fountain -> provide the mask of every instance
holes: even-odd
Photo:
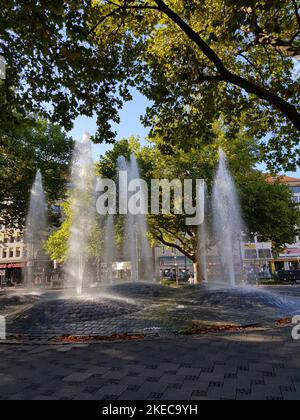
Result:
[[[221,272],[224,279],[228,279],[231,286],[236,285],[236,281],[235,262],[238,257],[240,264],[240,240],[243,230],[243,223],[241,215],[241,211],[236,188],[234,181],[229,171],[226,157],[224,152],[221,149],[219,153],[220,157],[219,164],[214,182],[212,202],[213,214],[213,224],[215,239],[217,243],[218,250],[221,263]]]
[[[90,137],[86,132],[81,141],[77,141],[75,145],[72,164],[71,177],[71,185],[70,198],[72,213],[72,220],[70,230],[68,257],[65,269],[67,281],[70,287],[76,291],[77,295],[81,295],[84,287],[84,279],[86,267],[89,257],[89,241],[95,219],[94,187],[95,173],[94,165],[92,157],[92,153]]]
[[[128,197],[123,197],[119,196],[120,206],[124,215],[127,212],[125,222],[124,258],[130,260],[131,264],[131,282],[137,282],[142,274],[143,280],[153,281],[153,261],[151,249],[147,235],[148,231],[145,214],[132,215],[128,210],[128,203],[134,192]],[[118,171],[123,173],[119,180],[120,190],[127,191],[129,183],[134,180],[140,179],[140,172],[136,158],[134,154],[132,154],[128,163],[124,157],[118,158]],[[141,208],[146,205],[148,198],[144,196],[141,190],[142,202],[140,205]],[[126,173],[127,177],[123,175]]]
[[[117,258],[115,242],[115,222],[124,222],[124,260],[132,265],[131,284],[111,284],[99,289],[91,289],[89,294],[82,295],[87,285],[87,265],[90,253],[89,245],[92,229],[96,224],[94,185],[95,173],[89,137],[86,133],[82,140],[75,145],[72,169],[70,199],[72,214],[69,243],[69,251],[66,272],[70,287],[80,295],[80,300],[71,293],[66,296],[52,291],[37,296],[12,294],[0,296],[0,310],[9,307],[11,315],[8,326],[11,334],[47,337],[50,333],[58,338],[84,334],[83,339],[104,339],[138,333],[142,337],[157,330],[161,335],[182,332],[189,326],[208,324],[209,328],[232,325],[249,325],[274,322],[300,312],[300,292],[293,288],[293,297],[284,287],[282,296],[276,292],[253,287],[230,287],[236,285],[235,259],[243,226],[236,188],[229,171],[224,153],[220,151],[220,161],[213,188],[212,207],[214,219],[214,235],[217,240],[223,275],[230,285],[210,284],[203,286],[176,288],[136,281],[141,280],[152,280],[153,269],[151,249],[147,237],[147,222],[144,214],[128,214],[128,199],[134,198],[135,191],[128,194],[128,183],[141,177],[134,154],[128,162],[123,156],[118,159],[119,177],[119,216],[107,214],[98,237],[97,268],[97,279],[103,282],[102,263],[107,265],[106,283],[113,283],[113,266]],[[40,171],[38,172],[32,190],[25,237],[28,251],[27,285],[33,284],[33,262],[43,246],[44,234],[46,230],[46,204]],[[207,282],[207,248],[211,238],[210,225],[207,220],[199,228],[199,242],[202,242],[199,257],[202,268],[202,276]],[[148,202],[140,195],[141,207]],[[16,305],[21,305],[21,310],[15,311]],[[205,200],[207,215],[209,202]]]
[[[198,230],[198,257],[200,261],[200,265],[201,275],[202,278],[204,283],[208,283],[208,275],[207,268],[208,270],[207,257],[208,240],[207,227],[207,202],[208,204],[207,187],[205,183],[204,190],[204,195],[205,199],[204,206],[204,219]]]
[[[143,210],[145,212],[136,216],[136,221],[135,225],[137,230],[137,239],[141,250],[140,254],[144,269],[144,279],[153,281],[153,257],[150,245],[148,238],[148,227],[146,219],[145,214],[148,210],[148,198],[141,189],[142,200],[141,207]],[[141,179],[140,169],[139,168],[138,163],[134,154],[132,154],[130,160],[131,179]]]
[[[114,215],[108,214],[106,220],[104,232],[104,260],[106,265],[106,269],[107,277],[106,279],[107,283],[113,283],[113,265],[115,261],[116,254],[115,243],[115,236]]]
[[[26,221],[25,233],[24,240],[26,252],[26,266],[24,270],[24,278],[27,288],[30,289],[37,283],[42,283],[46,268],[44,263],[46,258],[43,252],[44,242],[47,235],[47,207],[46,198],[43,186],[42,175],[40,170],[38,170],[31,191],[29,209]]]

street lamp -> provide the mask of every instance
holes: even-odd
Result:
[[[174,249],[174,259],[175,263],[176,279],[176,284],[178,287],[179,283],[178,272],[177,255],[177,251],[178,250]]]

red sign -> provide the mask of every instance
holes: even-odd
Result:
[[[7,269],[18,268],[23,268],[25,267],[25,263],[13,263],[11,264],[4,264],[0,265],[0,269],[4,269],[9,268]]]

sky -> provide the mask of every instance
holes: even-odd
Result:
[[[150,131],[143,126],[140,117],[145,114],[146,109],[151,103],[141,94],[135,90],[132,92],[133,100],[127,103],[121,111],[120,116],[121,122],[117,125],[113,125],[113,129],[117,132],[117,139],[127,138],[132,135],[139,136],[142,142],[144,141]],[[74,127],[69,134],[75,139],[80,139],[85,131],[93,135],[94,135],[97,129],[96,118],[79,117],[75,120]],[[96,160],[107,151],[114,147],[111,145],[100,144],[102,145],[93,145],[93,158]],[[300,167],[296,173],[289,172],[286,175],[300,178]],[[259,169],[264,170],[264,166],[262,164]]]
[[[141,122],[140,117],[145,114],[146,109],[151,103],[142,95],[137,90],[132,91],[133,99],[131,102],[126,103],[123,109],[120,113],[120,117],[121,121],[119,125],[113,125],[113,130],[117,132],[117,140],[130,137],[132,135],[139,136],[142,142],[147,137],[149,130],[144,127]],[[75,120],[74,127],[70,134],[75,139],[80,139],[85,131],[92,135],[94,135],[97,130],[96,118],[79,117]],[[108,150],[109,150],[114,146],[102,144],[100,145],[93,145],[93,155],[94,159],[99,159],[99,156],[104,154]]]

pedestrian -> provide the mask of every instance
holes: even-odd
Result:
[[[193,273],[190,273],[189,280],[188,281],[190,285],[193,285],[194,283],[194,277]]]

